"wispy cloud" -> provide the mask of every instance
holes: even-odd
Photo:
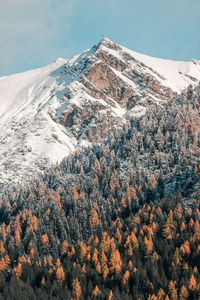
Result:
[[[32,60],[37,57],[37,63],[43,62],[46,56],[53,57],[60,51],[59,44],[62,39],[68,36],[70,29],[68,20],[72,14],[73,8],[79,0],[9,0],[6,1],[0,1],[0,39],[1,43],[0,52],[0,72],[1,76],[4,72],[8,73],[13,69],[13,65],[19,66],[22,61],[27,61],[27,65],[30,65]],[[32,61],[33,65],[36,62]]]

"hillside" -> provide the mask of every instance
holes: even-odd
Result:
[[[89,299],[132,299],[136,300],[157,299],[198,299],[200,294],[200,251],[199,247],[200,235],[200,196],[199,192],[200,172],[199,138],[200,118],[199,108],[200,104],[200,87],[190,87],[180,95],[176,95],[162,107],[150,106],[145,115],[126,122],[121,129],[115,127],[105,141],[82,150],[76,150],[55,167],[45,169],[45,173],[29,183],[7,187],[2,194],[0,206],[0,293],[2,299]]]

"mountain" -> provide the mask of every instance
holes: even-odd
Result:
[[[149,106],[145,115],[139,118],[133,118],[128,122],[124,123],[122,128],[113,128],[108,138],[101,143],[75,152],[67,157],[59,164],[46,170],[28,184],[24,183],[6,186],[0,198],[0,298],[8,300],[19,299],[80,299],[131,299],[135,300],[158,299],[198,299],[200,294],[200,175],[200,85],[170,99],[165,106]]]
[[[130,299],[136,300],[157,299],[199,299],[200,291],[200,106],[199,62],[174,62],[152,58],[132,52],[105,39],[91,49],[70,60],[59,60],[44,68],[0,79],[2,101],[1,134],[4,138],[1,144],[1,172],[2,188],[0,192],[0,299],[12,300],[25,299],[80,299]]]
[[[69,154],[83,147],[87,147],[103,141],[114,127],[120,128],[132,118],[142,117],[150,107],[162,107],[168,102],[170,98],[178,95],[190,85],[196,86],[200,79],[200,62],[193,60],[186,62],[173,61],[155,58],[134,52],[114,43],[108,39],[103,39],[93,47],[74,57],[70,60],[64,59],[58,59],[53,63],[45,67],[23,73],[0,78],[0,141],[0,184],[7,182],[30,181],[33,175],[43,171],[45,167],[60,161]]]

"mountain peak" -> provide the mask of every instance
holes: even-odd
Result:
[[[99,44],[114,43],[109,39],[110,38],[104,37],[100,39]]]
[[[107,37],[103,37],[103,38],[99,40],[100,41],[91,48],[95,51],[101,49],[102,47],[106,47],[112,49],[117,49],[115,50],[119,49],[119,46],[108,38]]]

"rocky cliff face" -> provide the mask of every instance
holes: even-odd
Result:
[[[1,108],[0,115],[1,138],[0,149],[0,181],[2,185],[9,181],[26,180],[49,164],[61,161],[63,157],[81,147],[90,146],[91,143],[99,143],[108,136],[113,126],[121,128],[130,118],[137,118],[143,115],[149,107],[163,106],[173,96],[178,94],[190,84],[196,85],[200,78],[200,63],[196,61],[186,62],[176,62],[153,58],[133,52],[114,43],[107,39],[103,39],[91,49],[84,52],[70,60],[58,59],[55,63],[40,69],[6,77],[0,78],[0,104]]]

